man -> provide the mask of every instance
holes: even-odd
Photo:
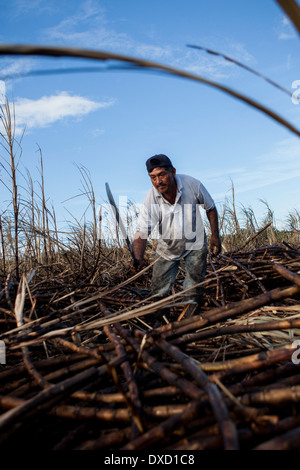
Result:
[[[170,159],[166,155],[160,154],[149,158],[145,163],[153,186],[148,192],[142,205],[137,222],[137,231],[134,238],[133,249],[136,261],[134,270],[139,271],[144,266],[144,255],[148,236],[156,229],[159,233],[157,248],[157,255],[162,257],[153,265],[152,284],[152,294],[162,297],[169,295],[170,288],[175,281],[181,259],[185,260],[185,272],[184,289],[189,289],[186,294],[188,299],[201,306],[204,290],[202,286],[191,287],[204,281],[206,270],[207,250],[207,240],[199,208],[200,205],[205,209],[211,230],[210,249],[216,256],[221,250],[221,243],[219,233],[218,214],[212,198],[201,182],[192,177],[185,175],[178,175]]]

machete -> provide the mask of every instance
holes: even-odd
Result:
[[[122,235],[125,240],[129,250],[134,263],[135,268],[136,267],[138,263],[134,255],[133,249],[127,233],[124,225],[120,216],[119,211],[114,199],[108,183],[105,183],[108,199],[110,203],[114,208],[117,222],[122,233]]]

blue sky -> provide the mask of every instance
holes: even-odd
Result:
[[[31,76],[30,72],[51,69],[62,69],[100,65],[86,60],[1,56],[0,61],[0,89],[15,105],[17,133],[26,130],[22,142],[23,153],[19,166],[21,175],[29,170],[34,180],[38,179],[39,147],[43,155],[46,192],[49,204],[54,206],[60,226],[74,217],[80,219],[88,203],[86,197],[80,196],[83,190],[79,168],[84,165],[90,171],[97,204],[106,201],[105,182],[109,183],[115,198],[126,197],[138,205],[151,185],[145,169],[145,160],[155,153],[165,153],[170,157],[178,172],[191,175],[201,180],[220,207],[230,195],[233,183],[238,211],[244,206],[252,208],[260,222],[267,210],[261,200],[266,201],[275,214],[276,224],[281,225],[290,211],[300,210],[300,142],[296,135],[257,110],[209,86],[184,79],[146,71],[113,71],[69,73]],[[227,55],[258,71],[284,87],[297,98],[300,94],[299,36],[275,0],[256,0],[244,2],[237,0],[151,0],[59,0],[0,0],[0,44],[33,44],[102,50],[149,60],[207,78],[248,96],[274,111],[300,129],[300,105],[287,94],[258,77],[220,57],[187,47],[191,44],[205,47]],[[0,189],[3,211],[8,195],[3,184]]]

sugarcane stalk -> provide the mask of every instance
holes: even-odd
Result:
[[[87,441],[75,448],[75,450],[97,450],[110,449],[114,447],[119,446],[126,442],[130,439],[131,427],[129,427],[122,430],[114,431],[107,434],[97,439]]]
[[[247,406],[257,405],[261,405],[284,406],[288,403],[298,403],[300,400],[300,386],[292,386],[290,387],[283,388],[272,390],[267,390],[265,389],[261,391],[248,393],[241,397],[241,402]]]
[[[230,418],[228,411],[219,391],[217,387],[193,360],[185,354],[181,352],[178,348],[167,343],[167,341],[161,338],[157,337],[155,343],[166,352],[174,359],[181,363],[183,369],[187,371],[206,392],[210,403],[220,427],[224,442],[224,448],[228,450],[237,450],[239,447],[236,428],[233,422]]]
[[[247,333],[262,332],[278,330],[291,330],[295,328],[300,328],[300,319],[294,319],[273,320],[268,322],[264,322],[255,324],[248,324],[217,327],[212,328],[196,333],[191,333],[176,339],[177,340],[172,341],[172,344],[180,346],[210,338],[214,338],[222,336],[226,336],[236,334]]]
[[[98,367],[93,366],[85,370],[70,378],[68,378],[41,391],[33,397],[29,399],[23,404],[7,412],[0,416],[0,434],[5,432],[5,436],[2,434],[2,440],[11,436],[16,430],[20,428],[25,421],[38,413],[47,411],[47,410],[52,408],[58,401],[69,395],[84,384],[89,382],[94,379],[104,375],[107,373],[107,365],[103,365]],[[118,358],[110,361],[110,365],[113,366],[120,364],[125,358]]]
[[[253,450],[298,450],[300,443],[300,427],[298,427],[280,436],[276,437],[261,444],[253,448]]]
[[[243,358],[226,361],[221,364],[201,364],[202,369],[205,370],[216,371],[210,377],[213,382],[215,377],[219,380],[232,376],[236,376],[243,373],[267,367],[273,364],[285,361],[291,360],[291,356],[295,349],[293,345],[287,345],[287,346],[270,351],[265,351],[258,354],[250,355]]]
[[[166,441],[171,438],[171,434],[175,429],[178,433],[186,423],[190,422],[198,417],[199,410],[202,405],[201,400],[193,400],[187,404],[183,412],[164,421],[143,434],[136,439],[128,443],[120,449],[123,450],[142,450],[152,446],[158,443],[162,443]]]
[[[129,398],[125,394],[124,396],[132,411],[132,416],[133,420],[132,427],[132,438],[136,437],[143,432],[142,415],[142,405],[140,400],[138,388],[135,381],[134,376],[130,362],[126,360],[122,362],[121,366],[128,385]],[[104,330],[106,334],[115,347],[117,355],[117,357],[125,357],[126,352],[124,347],[117,336],[109,325],[104,326]],[[100,309],[104,315],[110,315],[111,313],[105,306],[103,303],[99,302]]]
[[[218,273],[217,272],[213,262],[212,257],[210,254],[209,257],[210,264],[216,277],[217,283],[216,298],[217,302],[219,300],[219,296],[221,296],[221,304],[224,306],[226,304],[225,299],[223,286]]]
[[[44,380],[45,380],[49,383],[67,376],[73,373],[81,371],[99,363],[97,359],[90,358],[82,360],[78,363],[73,364],[69,366],[66,366],[60,369],[56,369],[55,371],[51,372],[44,376]],[[25,383],[14,390],[14,396],[22,396],[35,387],[36,381],[30,382],[29,383],[27,379]]]
[[[201,315],[194,316],[193,318],[171,323],[163,326],[156,330],[156,332],[162,333],[163,337],[167,338],[171,336],[178,336],[191,331],[205,327],[211,324],[216,323],[253,310],[276,301],[281,300],[287,297],[292,297],[300,292],[300,286],[293,286],[285,289],[275,289],[259,295],[254,298],[246,299],[242,301],[238,302],[234,305],[228,305],[223,308],[217,308]]]

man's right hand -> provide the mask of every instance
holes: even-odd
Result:
[[[131,262],[130,268],[133,273],[137,273],[142,270],[145,265],[145,263],[143,259],[139,260],[136,259]]]
[[[137,273],[137,272],[141,271],[145,264],[144,259],[144,255],[146,247],[147,239],[146,237],[142,236],[140,232],[137,232],[134,237],[133,247],[134,259],[131,263],[130,268],[133,273]]]

